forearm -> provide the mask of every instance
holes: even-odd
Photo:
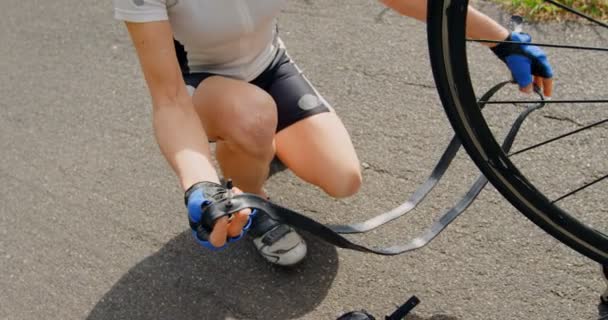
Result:
[[[153,103],[153,124],[156,140],[162,153],[179,179],[182,187],[186,189],[195,183],[201,181],[207,181],[218,182],[217,174],[210,160],[210,152],[207,137],[184,84],[174,48],[173,32],[168,21],[158,21],[154,22],[140,23],[125,22],[138,54],[139,59]]]
[[[495,21],[484,14],[469,6],[467,17],[467,37],[474,39],[503,40],[509,35],[509,31]],[[426,22],[427,18],[427,0],[382,0],[383,3],[390,8],[406,16],[414,18],[423,22]],[[493,46],[496,44],[483,44],[487,46]]]
[[[186,94],[180,94],[177,99],[168,99],[155,105],[153,112],[153,121],[156,140],[164,156],[178,177],[184,190],[199,181],[207,181],[220,182],[211,161],[209,145],[205,132],[193,107],[190,97]]]

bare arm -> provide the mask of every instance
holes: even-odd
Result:
[[[511,32],[484,14],[469,6],[467,14],[467,37],[474,39],[482,39],[502,41],[508,38]],[[416,19],[425,22],[427,18],[427,0],[379,0],[386,6],[402,14]],[[517,65],[507,65],[511,71],[517,70],[519,75],[516,79],[520,86],[521,91],[529,93],[533,91],[533,84],[530,79],[521,73],[530,73],[530,65],[525,66],[525,62]],[[551,97],[553,89],[553,83],[552,76],[546,77],[537,72],[533,74],[534,83],[539,87],[543,89],[545,96]],[[551,74],[551,68],[548,62],[539,59],[535,61]],[[484,43],[483,45],[492,48],[498,45],[493,43]]]
[[[201,181],[208,181],[219,182],[218,176],[210,160],[210,152],[207,137],[196,113],[191,98],[188,94],[184,83],[176,56],[170,24],[166,20],[157,22],[137,23],[126,22],[126,24],[137,53],[153,101],[153,123],[156,140],[164,156],[180,179],[181,186],[185,190],[195,183]]]
[[[480,12],[469,6],[467,18],[467,36],[474,39],[505,40],[509,34],[508,30],[487,16]],[[427,0],[381,0],[381,2],[390,8],[402,14],[416,19],[425,22],[427,18]],[[497,45],[495,44],[483,44],[490,47]]]

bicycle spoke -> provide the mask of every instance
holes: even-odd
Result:
[[[608,174],[604,176],[599,178],[572,191],[567,193],[568,194],[563,195],[552,201],[552,203],[555,203],[577,193],[582,190],[587,188],[607,178],[608,178]]]
[[[602,100],[592,99],[590,100],[503,100],[483,101],[479,101],[479,103],[492,104],[528,104],[539,103],[554,104],[558,104],[562,103],[564,104],[568,103],[572,104],[579,103],[597,103],[599,104],[604,103],[608,103],[608,100]]]
[[[569,12],[579,16],[599,25],[605,28],[608,28],[608,24],[602,22],[579,11],[553,0],[543,0],[546,2],[550,3],[563,9]]]
[[[517,151],[509,154],[509,157],[528,151],[539,147],[558,140],[577,133],[586,130],[590,129],[594,127],[602,124],[608,122],[608,119],[603,119],[605,120],[602,120],[592,124],[578,129],[559,136],[553,138],[540,143],[534,145]]]
[[[487,178],[506,199],[533,222],[560,241],[586,256],[603,264],[608,263],[608,236],[606,232],[605,217],[594,209],[603,205],[604,197],[599,193],[588,201],[577,202],[563,207],[550,201],[560,196],[556,201],[572,196],[583,197],[581,190],[591,187],[597,187],[599,181],[607,183],[606,177],[588,176],[578,183],[567,180],[570,159],[552,158],[540,148],[532,152],[545,157],[557,167],[547,168],[531,161],[535,157],[520,159],[512,156],[537,148],[558,140],[562,142],[583,138],[588,134],[600,135],[603,139],[608,120],[606,104],[608,97],[601,95],[589,95],[594,92],[603,92],[605,77],[593,82],[600,89],[582,91],[587,96],[567,97],[563,100],[542,100],[535,96],[521,96],[513,92],[501,99],[511,101],[479,101],[474,85],[487,80],[488,66],[473,66],[473,60],[477,63],[479,59],[467,49],[472,42],[503,43],[507,41],[478,40],[466,39],[468,0],[428,0],[428,33],[429,48],[435,81],[443,105],[452,126],[459,136],[468,154]],[[492,125],[503,124],[504,118],[501,114],[484,114],[479,106],[486,104],[505,104],[535,105],[540,103],[566,106],[580,104],[585,107],[570,112],[583,112],[585,116],[595,117],[583,126],[562,129],[565,134],[559,133],[545,137],[539,136],[540,125],[551,125],[555,123],[543,122],[534,126],[530,136],[534,141],[519,148],[526,148],[512,153],[498,144]],[[547,47],[569,58],[572,50],[595,54],[596,58],[572,56],[590,62],[591,71],[602,72],[601,66],[604,59],[596,55],[608,53],[608,45],[600,41],[592,41],[580,44],[566,41],[549,43],[525,43],[542,47]],[[595,165],[602,167],[602,154],[597,153],[598,146],[604,152],[601,140],[581,139],[584,143],[565,146],[564,152],[579,152],[592,152],[593,159],[597,159]],[[548,198],[542,190],[550,190],[554,196]],[[574,134],[596,127],[595,132],[588,131],[579,135]],[[594,26],[586,28],[594,31],[598,27]],[[566,69],[573,68],[577,66],[564,65]],[[603,168],[599,175],[607,174]],[[574,183],[568,187],[563,183]],[[587,106],[597,110],[588,110]],[[605,22],[598,24],[605,26]]]
[[[545,47],[565,49],[571,49],[580,50],[593,51],[608,52],[608,48],[600,47],[581,46],[544,43],[530,42],[525,45],[532,45],[540,47]],[[483,39],[474,39],[468,38],[465,40],[469,42],[486,43],[493,43],[497,44],[504,43],[509,43],[520,44],[520,42],[495,40]]]

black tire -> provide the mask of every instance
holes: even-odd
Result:
[[[531,183],[510,160],[500,147],[484,118],[478,105],[468,69],[465,34],[465,25],[468,0],[428,0],[428,38],[432,69],[439,94],[443,105],[451,124],[469,155],[482,172],[501,194],[526,217],[555,238],[583,255],[604,265],[608,264],[608,238],[605,234],[586,225],[554,204]]]

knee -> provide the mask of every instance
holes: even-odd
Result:
[[[234,80],[217,77],[211,77],[204,84],[202,97],[195,97],[200,105],[210,106],[203,116],[204,125],[209,129],[219,138],[227,142],[232,146],[252,157],[271,157],[274,153],[274,139],[278,120],[277,116],[276,105],[273,98],[268,93],[253,85]],[[217,92],[224,92],[222,95]]]
[[[234,144],[238,146],[241,150],[254,157],[270,157],[269,160],[274,154],[274,139],[277,125],[276,114],[271,114],[263,112],[259,113],[252,112],[238,115],[229,125],[230,129],[230,135],[226,138]]]
[[[359,165],[348,168],[344,168],[334,176],[329,179],[325,179],[326,183],[321,185],[322,189],[329,195],[335,198],[343,198],[351,196],[358,192],[362,184],[362,176],[361,171]]]

